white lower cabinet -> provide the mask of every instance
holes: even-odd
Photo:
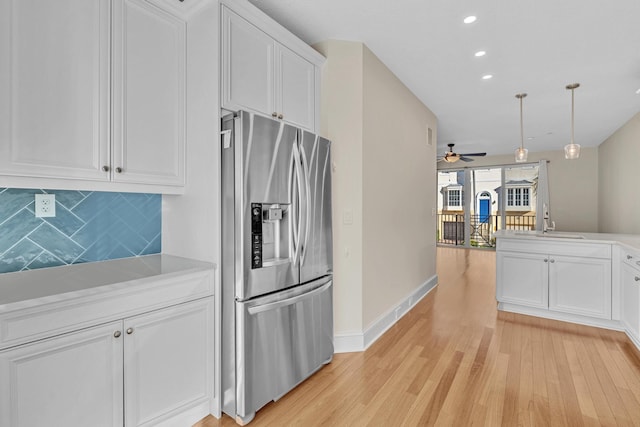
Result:
[[[60,426],[65,427],[191,425],[208,413],[213,385],[213,373],[210,368],[213,357],[213,297],[202,299],[165,308],[148,313],[15,347],[0,352],[0,425],[13,427]]]
[[[511,303],[540,308],[548,308],[548,271],[546,259],[546,255],[530,254],[515,252],[497,252],[497,301]]]
[[[125,426],[156,426],[164,424],[190,426],[201,418],[200,414],[194,419],[189,419],[189,409],[201,407],[203,413],[208,413],[213,374],[209,368],[213,359],[213,330],[206,325],[213,325],[213,303],[212,298],[197,301],[176,306],[125,320],[123,329],[125,337],[124,356]]]
[[[498,303],[547,310],[551,312],[601,319],[612,319],[612,298],[611,245],[592,243],[537,242],[529,240],[498,239],[496,296]]]
[[[90,426],[95,427],[122,426],[123,414],[123,339],[114,337],[114,333],[121,333],[122,322],[114,322],[26,345],[20,346],[0,352],[0,425],[10,427],[57,426]]]
[[[621,262],[621,321],[625,329],[636,345],[640,347],[640,267],[636,267],[625,262]]]
[[[567,256],[549,255],[549,310],[606,319],[611,319],[611,259],[567,257]]]

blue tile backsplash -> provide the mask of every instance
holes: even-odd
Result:
[[[79,263],[161,253],[161,194],[151,194],[49,190],[0,188],[0,273]],[[34,212],[34,195],[38,193],[53,193],[56,198],[56,217],[36,218]]]

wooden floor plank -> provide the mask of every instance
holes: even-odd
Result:
[[[640,427],[640,353],[623,333],[497,311],[495,300],[495,252],[440,247],[438,251],[438,286],[364,353],[337,354],[332,362],[277,402],[270,403],[259,411],[249,426],[427,426],[576,426],[627,425]],[[234,420],[225,415],[218,420],[210,416],[198,423],[198,427],[235,426]]]

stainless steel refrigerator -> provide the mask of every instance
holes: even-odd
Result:
[[[277,400],[332,359],[333,351],[331,177],[330,142],[314,134],[268,118],[241,111],[222,119],[222,399],[223,411],[242,425],[250,422],[258,409],[273,400]]]

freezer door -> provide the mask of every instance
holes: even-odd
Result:
[[[303,220],[301,228],[301,262],[300,281],[304,283],[327,274],[331,274],[333,269],[332,246],[331,174],[330,141],[306,131],[300,131],[299,143],[300,155],[303,173],[305,180],[303,187],[307,196],[300,204]]]
[[[299,270],[295,264],[297,225],[300,217],[296,210],[298,197],[296,176],[300,174],[296,161],[297,154],[297,129],[278,121],[241,111],[238,118],[235,140],[235,220],[237,226],[235,230],[236,259],[242,262],[236,262],[236,299],[243,300],[293,286],[299,283]]]
[[[250,302],[237,302],[236,369],[236,408],[237,416],[247,423],[252,419],[256,411],[269,402],[278,399],[333,358],[332,279],[328,277],[278,294],[260,298]]]

